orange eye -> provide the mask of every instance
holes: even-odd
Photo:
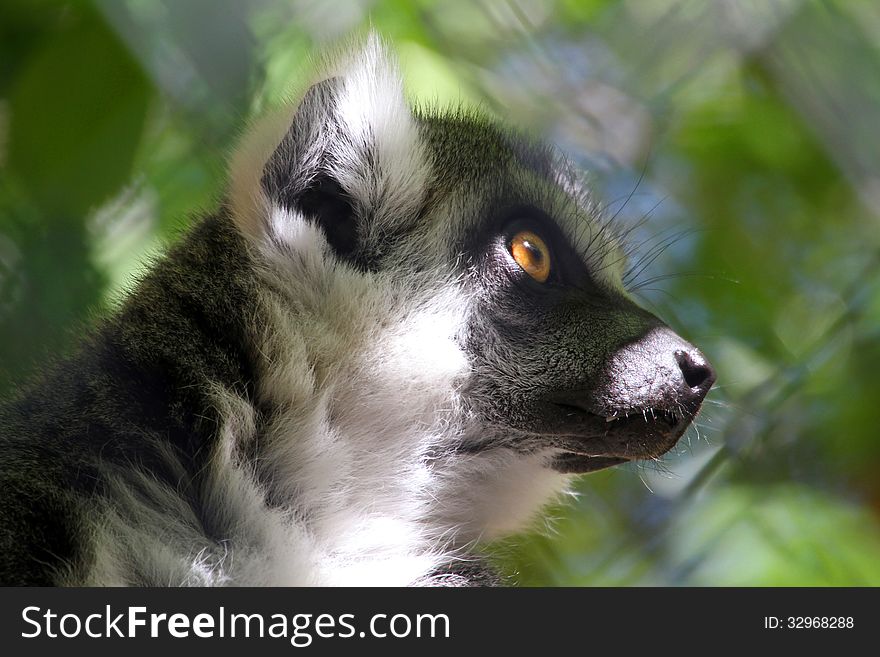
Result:
[[[510,253],[519,266],[535,280],[542,283],[548,279],[551,268],[551,262],[549,249],[544,241],[537,235],[530,231],[519,231],[512,239],[509,246]]]

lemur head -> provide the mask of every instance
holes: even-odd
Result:
[[[473,456],[497,451],[539,459],[543,469],[559,473],[585,473],[627,461],[659,457],[672,447],[693,420],[716,375],[700,352],[631,300],[622,285],[623,247],[578,177],[553,150],[471,113],[414,111],[406,103],[398,75],[378,39],[374,37],[353,57],[341,58],[278,125],[244,148],[233,173],[233,210],[239,226],[273,274],[276,287],[299,284],[313,292],[293,295],[300,324],[325,346],[298,352],[321,382],[334,379],[332,397],[361,410],[347,431],[357,433],[356,421],[375,427],[404,422],[388,417],[404,414],[414,427],[431,427],[429,444],[414,449],[423,460],[454,453]],[[331,412],[329,422],[346,423],[343,411]],[[382,448],[372,443],[364,454]]]

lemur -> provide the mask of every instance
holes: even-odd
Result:
[[[116,311],[90,330],[72,354],[54,363],[0,410],[0,582],[9,585],[480,585],[502,582],[474,548],[483,542],[523,529],[579,475],[627,462],[657,458],[669,450],[692,422],[716,376],[703,354],[630,298],[622,283],[624,244],[580,177],[556,151],[472,111],[415,110],[408,106],[393,56],[375,34],[329,61],[295,104],[253,128],[231,160],[228,192],[219,210],[199,221],[140,281]]]

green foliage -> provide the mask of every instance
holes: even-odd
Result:
[[[124,46],[100,17],[89,11],[69,17],[65,27],[53,38],[44,40],[35,50],[17,75],[9,94],[9,145],[7,165],[11,174],[21,183],[30,198],[46,214],[81,224],[82,218],[92,206],[102,202],[128,182],[136,149],[143,129],[151,92],[144,74]]]
[[[399,49],[411,94],[418,103],[477,105],[554,141],[590,171],[610,214],[625,222],[647,221],[632,234],[649,263],[633,284],[645,303],[704,349],[719,371],[719,383],[693,432],[664,463],[627,467],[586,477],[578,485],[579,499],[555,508],[549,527],[490,546],[491,553],[526,584],[880,585],[880,440],[880,336],[879,233],[880,199],[880,14],[874,4],[849,2],[705,3],[688,0],[511,2],[212,0],[5,0],[0,6],[0,388],[8,392],[49,354],[68,349],[92,313],[111,305],[160,246],[221,198],[226,158],[247,119],[284,101],[306,82],[315,50],[372,24]]]

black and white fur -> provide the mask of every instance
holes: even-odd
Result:
[[[383,585],[492,583],[496,577],[470,555],[476,543],[523,529],[548,501],[567,489],[571,476],[634,459],[658,457],[672,446],[693,418],[715,377],[699,352],[631,302],[621,284],[622,249],[576,175],[551,150],[470,113],[414,113],[407,104],[394,64],[377,37],[371,36],[360,49],[334,59],[291,109],[254,128],[233,160],[228,200],[216,214],[203,220],[140,283],[121,309],[0,411],[0,580],[7,584],[104,585]],[[556,279],[543,285],[529,279],[512,259],[505,240],[518,225],[540,231],[553,250]]]

